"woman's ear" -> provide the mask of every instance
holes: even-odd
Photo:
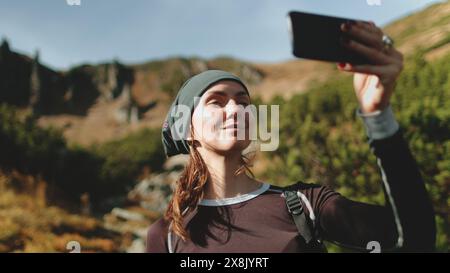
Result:
[[[192,140],[192,139],[190,136],[187,140],[188,145],[192,147],[196,148],[200,146],[200,143],[196,140]]]
[[[193,134],[193,128],[192,123],[189,128],[189,132],[188,135],[186,139],[188,142],[192,142],[193,140],[193,136],[192,138]]]
[[[190,134],[191,135],[187,136],[186,140],[189,145],[193,147],[198,147],[200,146],[200,142],[199,141],[194,139],[192,135]],[[192,130],[192,127],[191,128]]]
[[[191,124],[190,129],[188,136],[187,135],[186,140],[190,145],[194,142],[193,133],[192,134],[193,130],[192,132],[193,128]]]

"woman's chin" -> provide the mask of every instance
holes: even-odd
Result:
[[[250,145],[251,141],[247,140],[240,140],[234,139],[236,140],[231,140],[223,141],[215,147],[215,150],[220,154],[232,153],[236,152],[240,153],[244,150]]]

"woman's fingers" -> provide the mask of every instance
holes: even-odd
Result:
[[[394,58],[402,65],[403,63],[404,58],[402,53],[397,50],[398,49],[392,48],[390,49],[388,54]]]
[[[364,45],[366,49],[372,48],[378,51],[387,56],[392,57],[392,62],[403,62],[403,55],[394,48],[385,48],[385,47],[382,41],[384,35],[381,29],[376,26],[373,22],[356,21],[352,23],[342,24],[341,29],[345,32],[343,41],[344,43],[352,38],[356,42],[355,46],[365,52],[359,52],[362,53],[369,53],[368,50],[364,50]],[[358,44],[363,45],[358,47]]]
[[[370,74],[380,76],[384,74],[386,68],[381,66],[367,65],[354,65],[347,63],[339,63],[338,65],[339,69],[344,71],[351,72],[361,73],[366,74]]]
[[[381,29],[377,27],[375,23],[371,21],[370,22],[360,21],[356,21],[356,25],[368,31],[369,32],[373,33],[381,37],[383,36],[383,33]]]
[[[392,58],[384,53],[380,50],[368,46],[354,40],[348,39],[350,40],[347,40],[343,41],[343,45],[350,50],[355,52],[360,55],[365,57],[373,63],[376,64],[388,64],[393,62]]]
[[[391,82],[395,82],[395,80],[403,68],[403,55],[393,47],[386,48],[383,42],[383,32],[372,22],[367,23],[361,21],[357,21],[352,24],[344,24],[342,29],[344,34],[343,46],[347,48],[348,50],[366,58],[371,64],[357,65],[352,65],[348,63],[344,64],[340,63],[338,66],[339,70],[369,75],[375,75],[379,77],[380,81],[383,85],[390,86]]]
[[[382,82],[384,82],[391,76],[395,77],[401,72],[401,68],[399,67],[395,64],[386,65],[382,66],[372,65],[355,65],[339,63],[338,66],[339,69],[348,72],[367,74],[375,75],[379,76]]]
[[[381,31],[379,31],[377,27],[370,25],[366,23],[358,21],[354,23],[346,23],[341,25],[341,29],[344,33],[345,37],[351,38],[360,42],[370,47],[377,48],[375,49],[381,50],[383,47],[382,37],[383,35]]]

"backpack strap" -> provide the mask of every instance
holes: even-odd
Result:
[[[298,230],[302,231],[302,235],[307,245],[311,243],[314,238],[314,233],[311,226],[307,220],[300,197],[298,196],[296,191],[287,190],[283,192],[286,204],[288,211],[292,216]]]
[[[316,223],[316,219],[312,208],[307,198],[299,191],[299,187],[297,183],[284,187],[280,187],[272,185],[270,190],[282,193],[282,195],[285,199],[286,206],[288,211],[291,215],[299,233],[304,239],[306,244],[311,250],[326,251],[326,249],[321,240]],[[305,206],[307,210],[308,208],[309,216],[308,218],[304,210]]]

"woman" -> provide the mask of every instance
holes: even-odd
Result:
[[[239,131],[249,129],[249,118],[243,122],[236,120],[243,108],[251,103],[247,88],[239,78],[225,71],[211,70],[195,75],[183,85],[172,105],[163,128],[163,142],[167,156],[184,153],[190,156],[189,162],[178,180],[175,192],[164,217],[152,224],[148,231],[147,252],[302,252],[311,251],[306,229],[298,224],[286,206],[286,194],[280,195],[283,191],[247,174],[249,162],[242,152],[250,145],[248,134],[242,139],[237,137]],[[370,60],[372,65],[337,64],[340,70],[354,73],[354,87],[359,106],[358,114],[364,122],[370,145],[378,160],[387,202],[387,206],[378,206],[352,201],[326,187],[312,184],[296,183],[291,188],[297,192],[305,217],[313,228],[313,233],[323,239],[362,249],[374,242],[384,250],[396,247],[404,251],[430,251],[434,250],[435,232],[434,214],[418,168],[404,140],[389,103],[398,76],[403,68],[403,55],[392,47],[392,41],[373,23],[356,22],[344,24],[341,29],[346,35],[345,46]],[[180,109],[188,110],[185,115],[179,115]]]

